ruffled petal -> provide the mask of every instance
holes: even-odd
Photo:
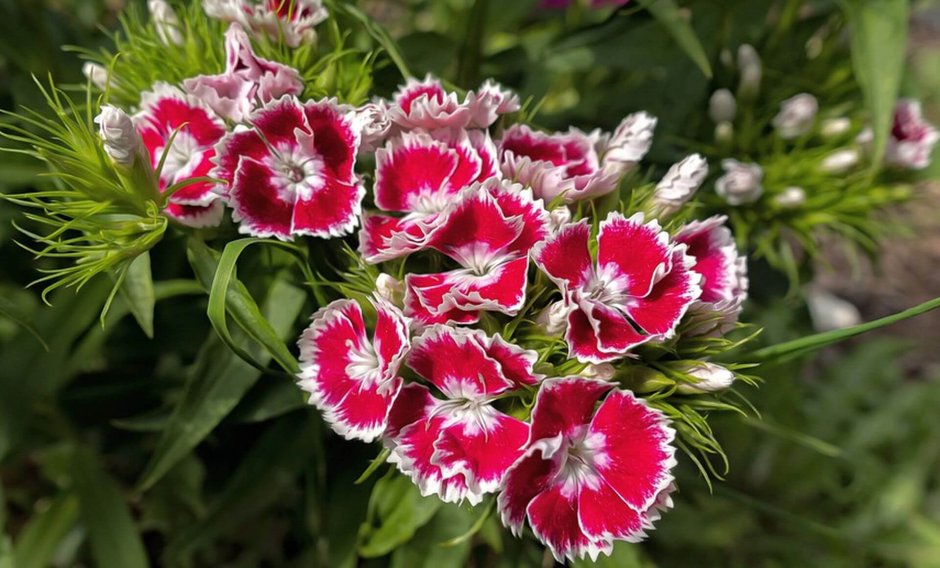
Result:
[[[524,219],[520,217],[506,217],[496,201],[480,186],[475,186],[462,194],[460,199],[447,214],[440,227],[435,231],[430,245],[446,254],[467,268],[475,269],[479,273],[484,273],[493,259],[509,251],[510,247],[521,234],[524,228]]]
[[[634,304],[627,308],[630,316],[636,324],[648,334],[659,335],[668,338],[672,336],[681,319],[692,304],[699,298],[701,291],[699,284],[701,275],[693,271],[694,259],[685,254],[685,245],[676,245],[672,253],[671,271],[655,285],[647,296],[634,299]]]
[[[596,322],[589,314],[578,306],[568,312],[567,325],[564,336],[568,346],[569,356],[577,359],[582,362],[601,363],[617,359],[621,356],[601,350],[598,335]]]
[[[630,349],[651,339],[651,335],[640,333],[626,316],[616,309],[608,307],[598,302],[585,302],[582,304],[589,308],[589,320],[594,330],[599,350],[605,354],[604,359],[619,358],[626,354]],[[588,360],[595,363],[600,362],[595,360]]]
[[[241,224],[240,231],[259,237],[275,237],[286,240],[291,238],[291,230],[293,219],[293,202],[286,199],[281,193],[276,182],[279,174],[265,164],[252,158],[246,156],[241,159],[229,193],[230,202],[233,208],[233,219]]]
[[[642,297],[648,294],[655,283],[671,270],[671,253],[668,233],[662,230],[657,221],[653,220],[645,224],[642,212],[626,218],[618,213],[612,213],[601,223],[598,238],[598,266],[600,271],[608,267],[613,268],[615,273],[626,277],[629,294],[634,297]]]
[[[334,100],[310,101],[304,105],[304,113],[310,130],[313,134],[313,144],[316,151],[323,160],[327,172],[340,181],[351,183],[356,179],[353,169],[360,142],[359,129],[354,126],[353,119],[350,112],[343,108]]]
[[[488,337],[484,347],[487,355],[498,362],[505,377],[516,387],[536,385],[544,376],[534,373],[534,366],[538,358],[538,353],[532,350],[526,350],[504,340],[499,334]]]
[[[513,388],[513,383],[505,377],[499,364],[487,354],[482,344],[487,341],[483,331],[439,325],[432,325],[412,341],[412,348],[408,357],[408,366],[420,376],[442,391],[448,397],[454,399],[466,398],[480,400],[500,394]]]
[[[414,211],[429,212],[442,210],[446,205],[448,196],[457,192],[462,186],[455,187],[450,184],[450,179],[460,164],[460,156],[443,142],[437,141],[425,133],[404,133],[399,137],[393,139],[376,152],[375,204],[385,211],[410,212]]]
[[[596,488],[590,487],[582,487],[578,499],[578,510],[580,526],[585,534],[590,538],[597,541],[625,540],[629,542],[639,542],[645,535],[644,529],[648,526],[644,515],[638,512],[626,504],[614,490],[606,483],[601,482]]]
[[[359,235],[359,251],[367,263],[377,263],[401,257],[427,248],[432,234],[443,219],[441,215],[428,215],[414,214],[401,218],[375,214],[363,214],[362,229]]]
[[[616,385],[612,383],[578,377],[568,377],[564,378],[554,378],[543,381],[539,390],[532,413],[530,441],[534,441],[553,438],[559,435],[570,436],[590,422],[597,402],[604,394]]]
[[[351,233],[358,222],[361,209],[361,202],[365,194],[364,186],[354,183],[347,183],[330,177],[325,179],[324,185],[307,199],[300,197],[296,200],[292,216],[291,233],[295,235],[306,235],[326,238],[342,236]]]
[[[442,128],[465,128],[472,118],[472,109],[467,105],[459,101],[456,94],[446,92],[440,82],[428,75],[422,82],[411,78],[395,95],[389,112],[393,122],[403,128],[432,130]]]
[[[567,559],[582,558],[587,555],[595,561],[600,553],[610,554],[613,545],[608,541],[592,539],[582,531],[578,508],[578,493],[566,493],[561,486],[552,486],[535,497],[528,506],[527,513],[532,531],[539,540],[548,546],[556,560],[562,564]]]
[[[552,438],[540,440],[530,445],[525,455],[508,469],[504,478],[503,489],[497,501],[502,522],[517,536],[521,534],[527,508],[532,499],[547,488],[560,469],[560,459],[554,459],[562,442],[562,435],[560,434]]]
[[[205,228],[218,226],[221,222],[224,215],[224,207],[222,201],[218,200],[206,206],[178,204],[171,200],[163,212],[178,222],[186,226],[196,228]]]
[[[532,257],[541,270],[547,274],[563,291],[578,289],[584,287],[593,276],[594,270],[588,247],[589,243],[590,229],[586,221],[563,225],[553,234],[535,246],[532,251]]]
[[[479,319],[479,314],[477,310],[465,311],[456,307],[444,308],[445,304],[450,306],[454,305],[452,292],[454,292],[453,273],[424,275],[414,274],[407,275],[405,281],[405,295],[404,300],[405,312],[419,326],[424,326],[447,323],[466,324],[476,323]]]
[[[746,283],[742,284],[742,276],[739,271],[739,255],[731,232],[725,224],[727,219],[725,216],[714,216],[702,221],[693,221],[681,229],[675,236],[675,242],[687,245],[687,253],[696,259],[694,270],[702,276],[700,301],[711,303],[732,300],[740,294],[742,287],[746,290]]]

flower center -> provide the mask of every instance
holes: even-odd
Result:
[[[590,433],[586,424],[565,440],[565,445],[562,456],[562,465],[556,476],[556,482],[561,484],[561,491],[566,496],[575,495],[580,488],[585,487],[596,489],[600,486],[601,480],[598,469],[607,464],[608,459],[605,449],[606,445],[604,436],[599,433]]]
[[[368,388],[380,382],[382,378],[382,372],[381,363],[377,353],[371,343],[367,341],[361,341],[357,347],[351,340],[347,345],[348,349],[348,363],[346,369],[347,374],[360,382],[362,388]]]
[[[277,149],[276,155],[269,158],[268,165],[274,173],[273,180],[278,190],[279,197],[286,202],[292,202],[296,199],[308,200],[325,185],[323,159],[318,155],[304,153],[301,148],[296,146],[285,145]]]
[[[624,306],[629,302],[628,283],[626,277],[616,273],[616,269],[610,265],[604,265],[590,278],[584,288],[584,293],[588,299],[610,306]]]
[[[161,178],[173,183],[189,178],[197,165],[203,160],[203,150],[193,136],[183,131],[179,131],[168,149],[157,149],[155,156],[158,160],[165,150],[166,156],[161,173]]]

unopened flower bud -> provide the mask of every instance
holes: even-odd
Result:
[[[724,159],[721,164],[725,172],[715,183],[715,190],[729,205],[736,205],[755,202],[763,193],[764,189],[762,185],[763,171],[758,164],[741,162],[733,159]]]
[[[535,321],[544,331],[548,335],[557,335],[562,333],[567,327],[567,320],[570,309],[565,301],[557,301],[544,309],[540,312]]]
[[[861,315],[856,306],[846,300],[837,297],[825,291],[815,288],[810,290],[806,297],[808,309],[815,329],[820,332],[837,330],[853,326],[861,323]]]
[[[772,123],[780,137],[784,139],[792,139],[803,135],[811,130],[818,110],[818,101],[813,95],[806,93],[800,93],[782,102],[780,111],[774,118]]]
[[[669,215],[679,210],[692,196],[704,181],[708,173],[708,164],[704,157],[698,154],[692,154],[671,167],[654,189],[653,200],[656,215]]]
[[[557,229],[571,221],[572,215],[570,210],[566,205],[562,205],[553,209],[549,213],[549,221],[552,229]]]
[[[657,122],[656,118],[644,112],[639,112],[627,116],[620,124],[607,141],[603,157],[603,164],[605,171],[613,173],[625,173],[644,157],[651,147],[654,132]]]
[[[723,146],[729,146],[733,142],[734,134],[734,129],[732,123],[725,121],[717,124],[715,130],[715,139],[717,143]]]
[[[693,383],[680,383],[677,387],[677,391],[682,394],[696,394],[716,392],[729,388],[735,380],[734,372],[720,365],[711,362],[698,361],[685,364],[679,367],[679,371],[697,380]]]
[[[783,192],[777,195],[774,200],[780,207],[787,208],[795,208],[800,206],[806,202],[806,194],[803,188],[795,186],[791,186],[786,188]]]
[[[87,62],[82,66],[82,71],[86,78],[98,89],[102,91],[106,90],[109,79],[109,74],[106,68],[99,64],[91,62]]]
[[[761,59],[755,48],[748,44],[743,44],[738,48],[737,60],[740,76],[740,80],[738,90],[738,97],[746,99],[751,99],[755,98],[759,91],[762,78],[762,64]]]
[[[376,289],[376,294],[380,297],[385,299],[395,305],[400,306],[403,304],[404,290],[404,284],[390,275],[382,272],[377,278],[375,283]]]
[[[830,140],[840,138],[846,135],[851,130],[852,126],[851,120],[845,117],[840,117],[838,118],[832,118],[824,120],[820,129],[820,132],[823,137]]]
[[[175,12],[169,4],[164,0],[148,0],[148,6],[154,26],[161,41],[166,45],[182,45],[183,39],[180,30],[180,23]]]
[[[715,123],[728,122],[733,122],[736,116],[737,104],[735,97],[728,89],[718,89],[712,95],[709,100],[709,116]]]
[[[99,132],[104,144],[104,149],[115,163],[126,166],[132,166],[142,145],[140,137],[130,117],[122,110],[111,105],[102,105],[100,113],[93,121],[99,125]]]
[[[387,102],[378,99],[376,102],[368,103],[356,110],[355,119],[360,128],[361,138],[360,151],[371,151],[382,144],[389,133],[391,126],[391,120],[389,116]]]
[[[615,377],[616,371],[611,363],[602,363],[598,364],[589,364],[578,374],[582,377],[610,381]]]
[[[834,152],[825,157],[820,164],[820,169],[827,173],[842,173],[848,171],[859,163],[860,159],[860,152],[856,149],[850,148],[846,148]]]

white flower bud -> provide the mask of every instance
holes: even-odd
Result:
[[[742,98],[753,99],[759,91],[762,78],[762,64],[761,59],[755,48],[748,44],[743,44],[738,48],[737,60],[740,76],[740,80],[738,90],[738,96]]]
[[[404,283],[385,273],[381,273],[377,278],[375,283],[376,289],[376,294],[380,297],[385,299],[397,306],[403,305],[404,289]]]
[[[82,68],[82,71],[86,78],[98,89],[102,91],[106,90],[109,80],[109,74],[106,68],[99,64],[91,62],[85,62]]]
[[[355,122],[360,126],[361,138],[360,151],[369,152],[382,144],[389,133],[392,123],[389,115],[387,103],[381,99],[374,102],[367,103],[355,111]]]
[[[122,110],[111,105],[102,105],[100,113],[93,121],[99,125],[100,136],[104,142],[104,149],[115,163],[126,166],[132,166],[139,151],[142,146],[142,141],[130,117]]]
[[[786,188],[783,192],[777,195],[774,200],[780,207],[787,208],[795,208],[800,206],[806,202],[806,194],[803,188],[795,186],[791,186]]]
[[[579,374],[581,377],[609,381],[614,379],[616,372],[612,364],[608,363],[602,363],[598,364],[588,364]]]
[[[846,148],[834,152],[825,157],[820,164],[820,168],[823,172],[830,173],[842,173],[848,171],[859,163],[860,159],[860,154],[858,150],[853,148]]]
[[[549,221],[553,230],[556,230],[571,221],[572,215],[570,210],[567,206],[563,205],[557,207],[549,212]]]
[[[811,130],[818,110],[818,101],[813,95],[806,93],[800,93],[782,102],[780,112],[773,118],[772,123],[780,137],[784,139],[792,139],[803,135]]]
[[[838,118],[832,118],[824,120],[820,129],[820,132],[823,137],[830,140],[840,138],[846,135],[851,130],[852,126],[851,120],[845,117],[840,117]]]
[[[602,160],[605,172],[623,174],[631,168],[644,157],[651,147],[654,132],[657,122],[656,118],[644,112],[639,112],[627,116],[620,124],[607,141]]]
[[[732,122],[736,116],[737,104],[734,95],[727,89],[718,89],[711,96],[709,102],[709,116],[715,123],[728,122]]]
[[[684,373],[696,379],[695,384],[685,383],[680,383],[676,389],[680,394],[698,394],[715,392],[729,388],[735,380],[734,372],[720,365],[709,362],[699,361],[692,362],[680,369]]]
[[[164,0],[148,0],[148,6],[154,26],[162,42],[166,45],[182,45],[183,39],[180,30],[180,23],[175,12],[169,4]]]
[[[763,172],[759,164],[745,163],[732,159],[724,159],[722,163],[722,167],[726,173],[715,182],[715,190],[729,205],[736,205],[755,202],[763,193],[764,189],[762,185]]]
[[[704,181],[708,173],[708,165],[706,159],[698,154],[692,154],[672,166],[657,185],[653,195],[653,201],[657,216],[662,215],[670,215],[680,209],[692,196]]]
[[[819,289],[812,288],[806,296],[807,305],[815,329],[820,332],[838,330],[859,324],[862,320],[859,310],[852,303]]]
[[[544,309],[540,312],[535,321],[544,331],[548,335],[559,335],[567,328],[567,318],[571,308],[563,301],[557,301]]]

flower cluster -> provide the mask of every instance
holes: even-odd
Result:
[[[708,361],[708,347],[734,328],[747,292],[747,272],[722,215],[683,224],[685,205],[708,175],[706,159],[694,154],[673,165],[658,183],[644,184],[636,167],[651,146],[656,119],[642,111],[626,117],[613,132],[544,132],[510,120],[520,108],[519,97],[492,81],[459,95],[432,77],[410,79],[391,96],[354,107],[333,99],[301,100],[304,85],[296,69],[257,56],[247,30],[265,29],[268,16],[285,17],[276,2],[206,2],[206,10],[233,21],[225,37],[225,72],[154,85],[131,116],[107,106],[99,119],[105,150],[119,168],[146,166],[167,198],[164,214],[188,227],[219,225],[228,206],[240,232],[261,238],[345,237],[358,232],[358,266],[373,277],[365,294],[350,294],[319,308],[301,337],[299,383],[334,431],[348,439],[383,442],[390,461],[426,495],[473,504],[496,498],[503,522],[517,534],[526,522],[558,559],[610,553],[615,540],[639,541],[671,504],[676,432],[663,407],[637,393],[701,397],[730,386],[735,372]],[[295,2],[278,28],[289,44],[322,16],[318,2]],[[601,215],[597,198],[633,196]],[[629,379],[655,376],[648,385]],[[697,342],[683,352],[682,341]]]

